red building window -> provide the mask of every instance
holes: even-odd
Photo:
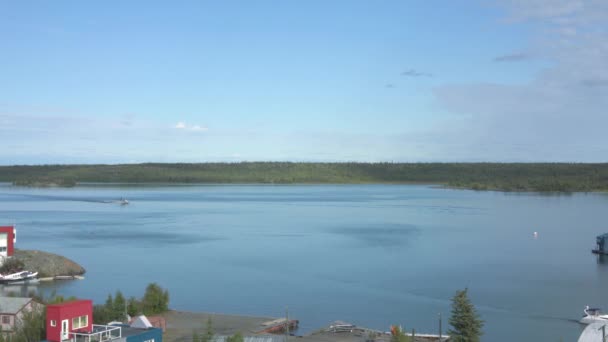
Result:
[[[77,329],[84,328],[88,326],[88,317],[87,315],[83,315],[83,316],[76,317],[72,319],[72,329]]]

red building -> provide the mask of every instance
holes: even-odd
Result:
[[[46,330],[47,332],[46,339],[51,342],[59,342],[73,337],[72,333],[91,333],[93,320],[93,305],[91,300],[78,300],[57,304],[47,305],[47,311]]]
[[[14,245],[16,241],[16,229],[12,226],[0,226],[0,264],[2,264],[5,258],[13,256],[14,252]]]

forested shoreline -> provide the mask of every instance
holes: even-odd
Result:
[[[589,164],[585,163],[303,163],[281,162],[241,162],[237,163],[158,163],[99,165],[28,165],[0,166],[0,182],[10,182],[16,185],[31,186],[71,186],[85,182],[114,183],[193,183],[212,184],[229,183],[292,184],[313,184],[420,183],[444,185],[449,187],[482,190],[560,192],[608,191],[608,163]]]

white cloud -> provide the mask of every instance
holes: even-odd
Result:
[[[187,131],[202,132],[207,131],[208,127],[200,125],[188,125],[184,122],[180,121],[173,127],[176,129]]]
[[[209,129],[205,126],[203,126],[195,125],[191,127],[191,130],[196,131],[206,131]]]

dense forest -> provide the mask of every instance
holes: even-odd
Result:
[[[158,163],[108,165],[51,165],[29,166],[0,166],[0,182],[11,182],[16,185],[35,186],[71,186],[85,182],[118,183],[270,183],[283,184],[300,183],[304,184],[323,183],[422,183],[443,185],[450,187],[481,190],[524,191],[554,191],[563,192],[586,191],[608,191],[608,164],[556,163],[303,163],[281,162],[242,162],[240,163],[200,163],[194,164],[178,163],[172,164]]]

